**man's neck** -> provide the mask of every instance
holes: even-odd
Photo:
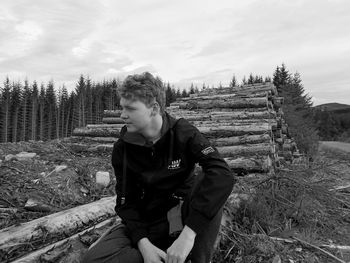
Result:
[[[149,128],[143,134],[145,138],[154,143],[161,138],[161,130],[163,122],[163,119],[161,115],[157,114],[154,118]]]

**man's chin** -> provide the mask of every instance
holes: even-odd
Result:
[[[131,124],[126,124],[127,130],[129,132],[136,132],[135,126],[134,128]]]

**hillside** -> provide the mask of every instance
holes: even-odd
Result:
[[[315,106],[314,108],[318,109],[323,110],[334,112],[343,111],[349,111],[350,113],[350,105],[337,103],[325,103],[327,104],[323,104]]]
[[[348,142],[350,141],[350,105],[337,103],[328,103],[326,104],[318,105],[314,107],[314,119],[318,129],[321,140],[336,140]]]

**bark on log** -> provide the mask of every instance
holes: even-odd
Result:
[[[244,175],[250,173],[267,173],[273,170],[273,164],[272,159],[268,156],[253,156],[249,157],[228,157],[224,158],[224,159],[232,171],[237,173],[240,175]],[[195,170],[196,174],[197,173],[201,171],[201,167],[196,165]]]
[[[218,126],[216,125],[224,126],[243,125],[249,125],[253,126],[258,125],[262,125],[266,124],[270,125],[272,130],[276,130],[277,128],[277,121],[273,119],[254,119],[234,120],[229,120],[223,119],[225,120],[218,120],[214,121],[210,120],[206,121],[190,121],[193,125],[197,127],[204,126]]]
[[[272,130],[270,125],[266,124],[263,124],[258,126],[246,125],[224,126],[207,127],[201,126],[203,127],[198,127],[198,129],[201,133],[210,138],[217,137],[215,138],[226,137],[238,136],[245,135],[270,134]]]
[[[94,128],[101,129],[120,129],[124,126],[125,126],[124,122],[123,124],[90,124],[86,125],[86,128],[91,129],[96,129]]]
[[[246,85],[239,87],[234,87],[232,91],[235,92],[244,92],[251,93],[257,91],[271,91],[273,95],[277,95],[277,88],[271,83],[264,83],[260,84]]]
[[[120,224],[120,220],[116,220],[116,218],[112,217],[85,230],[78,233],[67,238],[52,244],[46,246],[42,248],[13,261],[12,263],[23,263],[42,262],[42,259],[54,259],[56,263],[63,262],[81,262],[81,257],[87,250],[89,244],[85,244],[81,240],[83,239],[81,238],[88,239],[84,236],[88,236],[91,240],[90,242],[92,242],[100,236],[109,228],[114,225]]]
[[[243,111],[237,112],[225,112],[219,113],[221,112],[203,113],[196,113],[192,111],[184,112],[179,112],[172,112],[169,114],[177,118],[185,118],[186,120],[193,121],[215,120],[239,120],[260,119],[267,119],[276,118],[274,114],[273,113],[268,111],[256,112]]]
[[[230,146],[237,145],[251,144],[266,143],[271,143],[271,136],[267,134],[262,134],[260,135],[247,135],[230,137],[218,138],[211,138],[210,141],[213,145],[214,146],[218,147],[232,145]]]
[[[211,95],[195,96],[186,97],[186,98],[177,99],[176,102],[182,102],[191,101],[195,99],[198,100],[222,100],[233,99],[242,98],[242,95],[246,97],[247,94],[244,94],[232,93],[230,94],[215,94]],[[267,97],[267,93],[265,92],[261,93],[259,93],[260,96],[258,97]],[[257,97],[256,95],[255,97]]]
[[[260,111],[250,111],[243,109],[244,110],[234,111],[211,111],[207,113],[203,113],[201,112],[197,113],[189,110],[190,111],[183,111],[171,112],[174,114],[180,115],[184,117],[184,118],[188,118],[191,117],[195,119],[196,115],[199,121],[203,115],[204,119],[208,119],[208,118],[212,120],[221,119],[265,119],[276,118],[276,113],[272,111],[266,111],[268,110]]]
[[[234,158],[232,157],[224,158],[227,163],[231,169],[232,170],[236,172],[239,172],[244,171],[248,173],[259,172],[266,173],[272,170],[273,168],[273,163],[270,157],[268,156],[256,156],[254,157],[244,157]]]
[[[218,152],[224,157],[251,156],[262,156],[271,155],[275,153],[275,149],[273,144],[268,144],[264,143],[266,144],[251,144],[243,145],[225,146],[217,147]]]
[[[32,248],[29,244],[35,242],[37,246],[44,244],[50,237],[54,241],[64,238],[99,222],[115,215],[114,206],[115,208],[115,197],[108,197],[92,203],[87,204],[49,215],[20,225],[13,226],[0,230],[0,255],[5,255],[9,258],[24,252],[29,252]]]
[[[76,136],[72,136],[68,138],[70,142],[75,142],[92,143],[113,143],[117,141],[118,141],[118,139],[114,137],[92,137]]]
[[[203,109],[199,108],[200,109],[195,108],[191,109],[180,109],[178,105],[169,106],[166,110],[169,114],[181,112],[193,114],[211,114],[215,112],[222,113],[226,112],[228,113],[243,112],[241,111],[248,112],[254,112],[267,111],[267,109],[265,105],[263,107],[251,108],[221,108],[219,107],[207,109]],[[172,102],[171,105],[176,103],[177,102]],[[270,111],[273,113],[276,111],[272,110]]]
[[[106,117],[120,117],[121,113],[121,110],[104,110],[103,116]]]
[[[103,123],[112,124],[124,124],[124,120],[122,118],[118,117],[104,117],[102,120]]]
[[[179,102],[179,108],[182,109],[200,109],[223,108],[255,108],[266,107],[268,106],[268,102],[267,98],[239,98],[235,99],[219,100],[212,99],[214,100],[191,100],[184,102]]]
[[[118,138],[120,134],[120,129],[110,129],[112,128],[106,129],[101,129],[93,128],[95,129],[79,128],[75,128],[73,131],[73,136],[79,136],[98,137],[116,137]]]

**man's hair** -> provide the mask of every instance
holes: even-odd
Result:
[[[126,99],[133,100],[139,100],[149,107],[155,102],[159,103],[160,109],[160,113],[163,114],[165,109],[165,89],[161,79],[158,77],[154,77],[150,72],[145,72],[141,74],[130,75],[125,79],[122,85],[118,88],[118,92],[120,96]]]

